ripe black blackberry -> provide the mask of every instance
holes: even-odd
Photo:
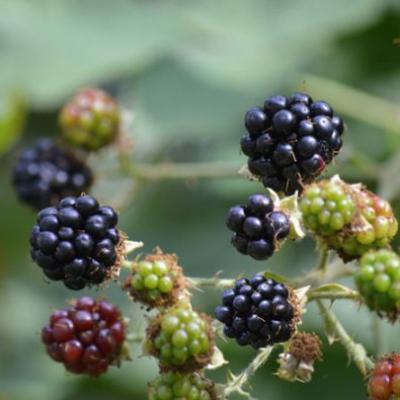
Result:
[[[222,305],[217,306],[215,313],[217,319],[225,325],[224,332],[227,337],[235,339],[240,346],[249,345],[255,348],[264,347],[289,340],[295,331],[299,320],[299,306],[296,294],[281,283],[266,278],[261,274],[257,274],[251,279],[242,278],[237,280],[234,287],[225,291],[222,298]]]
[[[250,196],[246,205],[240,205],[232,207],[228,214],[226,222],[228,228],[235,232],[232,238],[232,244],[240,253],[250,255],[253,259],[262,260],[269,258],[282,241],[290,234],[290,222],[288,216],[283,212],[274,209],[274,203],[270,196],[259,194],[255,194]]]
[[[57,204],[62,198],[72,195],[76,196],[89,190],[93,181],[93,175],[91,170],[82,159],[78,158],[74,153],[58,146],[52,140],[46,139],[40,139],[33,148],[26,149],[20,156],[13,170],[13,183],[20,199],[34,208],[38,210],[48,206]]]
[[[312,182],[325,168],[339,152],[342,146],[343,121],[339,116],[335,115],[331,107],[324,101],[313,101],[309,95],[301,93],[295,93],[289,98],[282,96],[273,96],[266,99],[264,106],[251,108],[245,115],[245,125],[248,132],[241,140],[241,146],[243,153],[249,157],[248,162],[249,170],[263,182],[264,186],[286,194],[292,194],[296,191],[302,191],[303,184]]]
[[[98,376],[106,372],[110,365],[119,363],[123,356],[126,333],[125,322],[121,313],[115,306],[103,300],[97,301],[90,297],[83,297],[73,303],[71,307],[53,312],[48,323],[42,330],[42,340],[50,357],[57,362],[63,363],[68,371],[77,374],[87,374],[93,376]]]
[[[112,275],[118,266],[121,256],[122,242],[120,233],[117,228],[118,216],[112,208],[107,206],[100,206],[94,197],[86,195],[79,197],[68,197],[61,200],[58,206],[46,208],[38,213],[37,224],[33,227],[30,240],[32,259],[42,268],[44,273],[49,279],[57,281],[61,280],[69,289],[80,290],[86,286],[100,284]]]

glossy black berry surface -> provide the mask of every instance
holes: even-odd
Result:
[[[215,311],[216,319],[224,324],[224,332],[227,337],[235,339],[240,346],[249,345],[257,349],[278,343],[288,341],[294,332],[297,318],[296,305],[291,303],[291,297],[288,289],[286,286],[271,279],[265,278],[262,274],[257,274],[252,279],[242,278],[236,281],[234,287],[225,291],[222,298],[222,304],[218,306]]]
[[[263,182],[264,186],[286,194],[292,194],[296,191],[301,192],[304,184],[312,182],[326,167],[339,152],[342,146],[343,120],[335,114],[329,104],[323,101],[313,101],[311,97],[303,93],[295,93],[289,98],[282,96],[273,96],[266,99],[263,107],[254,107],[247,112],[245,118],[245,126],[248,133],[241,138],[241,148],[244,154],[248,156],[248,165],[250,172],[256,176]]]
[[[51,280],[61,280],[69,289],[80,290],[86,286],[100,284],[110,276],[112,267],[116,264],[118,257],[118,247],[120,243],[120,235],[117,228],[118,216],[112,208],[107,206],[100,206],[95,198],[91,196],[85,195],[78,197],[67,197],[60,201],[57,207],[49,207],[42,210],[38,213],[37,224],[33,227],[30,240],[32,258],[42,269],[47,278]]]
[[[257,260],[263,260],[268,258],[272,255],[276,248],[278,243],[287,237],[290,231],[290,222],[288,216],[283,212],[275,210],[273,201],[269,196],[261,194],[255,194],[250,196],[246,205],[239,205],[232,207],[229,211],[226,221],[227,227],[234,232],[231,241],[233,245],[240,253],[248,255]]]
[[[80,159],[72,153],[58,146],[52,141],[48,139],[40,139],[34,147],[24,150],[21,154],[13,170],[13,183],[19,198],[25,203],[38,210],[48,206],[55,205],[63,198],[67,196],[77,196],[89,190],[93,181],[93,175],[91,170],[84,161]]]

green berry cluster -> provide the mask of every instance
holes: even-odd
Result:
[[[387,247],[397,232],[398,224],[389,203],[360,185],[349,185],[336,176],[329,180],[325,180],[312,184],[305,189],[300,201],[300,207],[305,227],[317,236],[329,247],[337,251],[344,261],[349,261],[358,258],[371,249],[377,249]]]
[[[363,255],[360,261],[360,267],[355,276],[356,284],[360,292],[369,308],[378,312],[387,313],[389,317],[396,317],[400,308],[400,257],[393,251],[385,249],[381,249],[376,251],[371,251]]]
[[[94,88],[89,88],[78,91],[75,95],[63,108],[60,113],[59,122],[63,132],[64,137],[70,144],[81,148],[87,151],[95,151],[113,142],[116,138],[120,130],[121,118],[121,111],[116,101],[102,90]]]
[[[216,392],[214,383],[199,374],[181,375],[183,374],[169,372],[165,374],[160,375],[154,382],[149,385],[149,400],[215,400],[219,399]]]
[[[148,255],[145,259],[132,263],[132,273],[125,285],[125,287],[134,299],[143,303],[151,307],[163,307],[170,306],[176,303],[185,286],[185,281],[183,277],[182,270],[177,264],[177,260],[176,256],[162,253],[158,248],[154,254]]]
[[[190,304],[179,304],[160,315],[151,323],[148,329],[148,347],[151,354],[159,358],[162,369],[167,370],[171,369],[184,372],[193,371],[201,368],[208,364],[213,351],[213,338],[211,334],[211,330],[210,323],[207,317],[192,310]]]
[[[329,239],[329,244],[341,254],[344,259],[347,260],[358,258],[370,250],[387,247],[396,234],[398,229],[398,223],[394,215],[390,204],[385,200],[359,186],[353,186],[353,194],[357,207],[357,212],[349,227],[339,234],[341,235],[333,236]]]
[[[300,209],[302,213],[305,226],[310,230],[317,235],[326,236],[330,236],[343,229],[346,225],[350,223],[355,215],[356,207],[351,196],[346,190],[346,186],[339,180],[324,180],[312,184],[305,189],[300,202]]]

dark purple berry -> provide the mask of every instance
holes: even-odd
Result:
[[[227,227],[233,231],[239,232],[243,229],[243,224],[246,218],[246,215],[243,207],[239,206],[235,206],[230,209],[227,217],[226,222]]]
[[[321,115],[325,115],[331,117],[332,115],[332,109],[329,105],[329,104],[323,101],[317,101],[313,103],[312,103],[310,107],[311,115],[314,116]]]
[[[274,115],[273,120],[272,119],[274,129],[279,133],[286,134],[290,133],[294,128],[296,124],[296,117],[291,111],[285,110],[280,110]]]
[[[308,158],[312,156],[317,150],[319,145],[317,139],[312,136],[303,136],[298,142],[296,146],[296,152],[300,157],[304,158]]]
[[[268,118],[264,111],[258,107],[254,107],[247,112],[245,116],[245,125],[247,129],[251,136],[256,136],[266,129],[268,124]]]
[[[264,103],[264,109],[268,114],[272,115],[279,111],[280,110],[285,109],[288,105],[288,100],[286,97],[282,96],[272,96],[268,98],[267,98]]]

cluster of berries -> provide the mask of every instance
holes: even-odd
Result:
[[[216,400],[220,399],[214,383],[206,378],[202,375],[197,373],[186,375],[188,374],[182,374],[169,372],[160,376],[160,377],[149,385],[149,400],[175,400],[179,399],[196,400]]]
[[[105,206],[100,207],[96,199],[91,196],[85,195],[78,197],[68,197],[61,200],[57,207],[48,207],[39,212],[37,219],[37,224],[33,227],[30,240],[32,258],[42,269],[45,275],[51,280],[62,281],[70,289],[79,290],[89,285],[96,285],[101,283],[112,276],[113,269],[117,268],[120,260],[122,243],[120,233],[116,226],[119,218],[116,213],[111,207]]]
[[[124,356],[123,352],[126,333],[125,322],[119,310],[111,304],[105,301],[96,301],[89,297],[82,297],[67,308],[53,312],[48,323],[42,330],[42,340],[50,357],[57,362],[63,363],[68,371],[77,374],[87,374],[93,376],[97,376],[106,372],[110,365],[117,364]]]
[[[45,207],[57,204],[63,198],[72,195],[78,195],[89,190],[93,182],[93,174],[90,168],[86,165],[85,161],[74,152],[64,147],[58,146],[52,141],[48,139],[42,139],[37,142],[35,146],[22,152],[13,170],[13,182],[17,193],[22,202],[29,204],[32,208],[40,210]]]
[[[248,162],[249,170],[262,181],[265,187],[287,194],[292,194],[297,191],[301,192],[304,185],[313,181],[326,167],[338,153],[342,146],[343,120],[335,114],[329,104],[323,101],[313,101],[309,95],[302,93],[295,93],[289,98],[282,96],[273,96],[266,99],[263,107],[254,107],[247,112],[245,118],[245,125],[248,132],[241,140],[241,146],[243,153],[249,157]]]
[[[237,280],[234,287],[225,291],[222,298],[222,304],[215,309],[215,318],[224,324],[224,333],[227,337],[235,339],[240,346],[250,345],[256,349],[277,343],[288,341],[295,331],[299,320],[300,310],[295,292],[284,285],[269,278],[265,278],[262,274],[257,274],[252,279],[242,278]]]
[[[31,148],[24,150],[17,161],[13,173],[13,183],[20,200],[33,208],[39,210],[45,207],[55,205],[63,198],[69,196],[78,196],[82,193],[89,191],[93,182],[93,172],[86,162],[84,153],[80,153],[77,149],[88,151],[97,150],[115,141],[121,129],[122,112],[116,101],[102,90],[96,89],[85,89],[78,92],[65,106],[60,114],[60,124],[62,132],[62,137],[60,143],[49,139],[41,139]]]
[[[371,400],[393,400],[400,397],[400,355],[393,353],[383,357],[376,362],[374,368],[371,373],[368,383],[368,387]]]
[[[360,266],[355,275],[356,284],[365,302],[370,309],[376,311],[381,314],[386,314],[390,320],[396,320],[400,309],[400,256],[391,250],[384,249],[367,252],[360,260]]]
[[[328,247],[337,251],[345,261],[357,259],[369,250],[387,247],[398,231],[398,224],[390,204],[376,195],[370,192],[360,185],[351,185],[347,184],[335,176],[329,180],[320,181],[309,186],[305,189],[300,202],[301,209],[305,227],[323,240]]]
[[[138,301],[151,308],[158,307],[168,307],[174,305],[178,300],[182,293],[185,283],[181,267],[178,266],[176,256],[172,254],[163,254],[161,250],[157,248],[154,254],[147,255],[144,259],[133,262],[131,266],[131,274],[126,281],[124,286],[134,300]]]
[[[261,260],[269,258],[280,244],[290,233],[290,224],[289,217],[283,212],[275,209],[273,200],[268,195],[256,194],[249,197],[246,205],[240,205],[232,207],[229,211],[226,222],[228,228],[235,232],[232,238],[232,244],[240,253],[249,255],[256,260]]]

